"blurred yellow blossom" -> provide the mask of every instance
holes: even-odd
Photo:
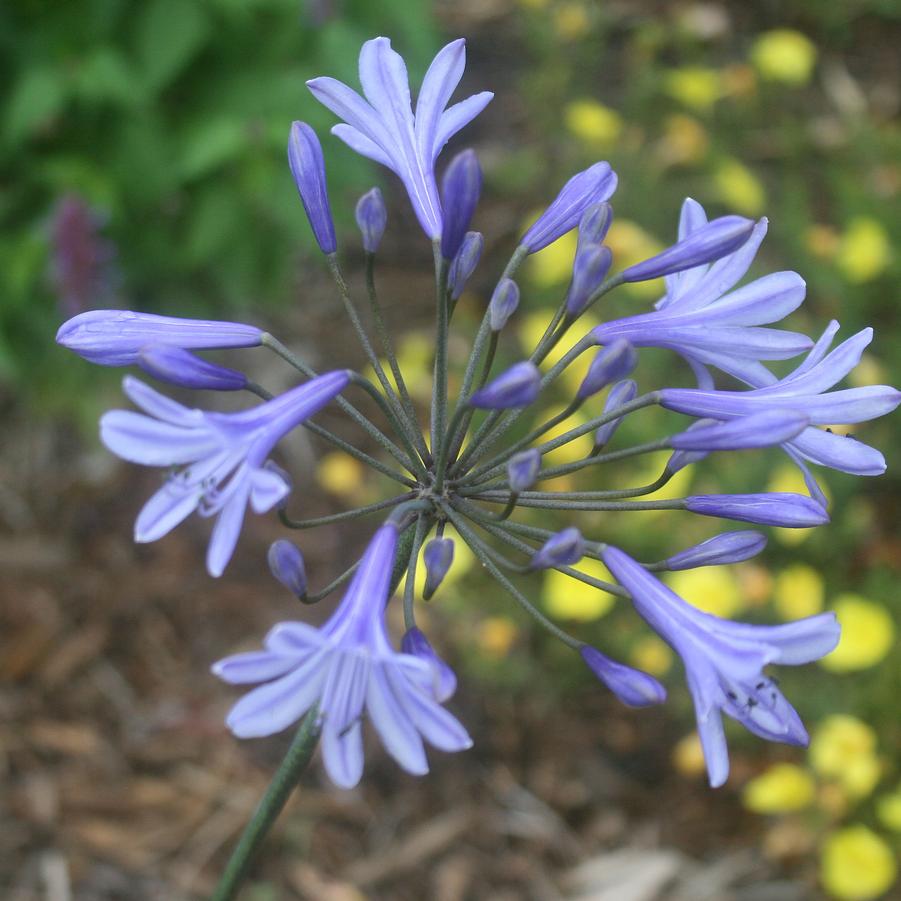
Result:
[[[316,472],[316,481],[329,492],[350,501],[361,501],[365,498],[366,476],[367,472],[361,463],[342,451],[334,451],[326,454],[319,460]]]
[[[762,212],[766,204],[766,198],[764,188],[758,179],[749,169],[736,159],[724,159],[717,166],[712,177],[719,198],[731,210],[751,216],[755,216]]]
[[[564,40],[574,40],[585,36],[590,26],[590,20],[587,8],[583,3],[575,2],[565,2],[555,9],[553,21],[558,36]]]
[[[529,256],[526,266],[527,276],[539,287],[549,287],[566,284],[570,279],[577,242],[577,232],[572,230],[545,248]],[[530,217],[528,225],[535,221],[542,211],[538,211],[534,216]]]
[[[660,155],[665,163],[671,165],[689,165],[699,163],[706,155],[709,145],[709,137],[703,125],[696,118],[680,113],[666,117],[660,148]]]
[[[832,897],[846,901],[865,901],[878,898],[892,886],[897,876],[897,866],[891,847],[877,834],[862,824],[855,824],[834,832],[827,837],[822,848],[820,875],[824,888]]]
[[[820,776],[837,781],[854,799],[864,797],[871,793],[880,777],[881,767],[876,752],[876,733],[866,724],[853,716],[842,714],[835,714],[825,718],[814,731],[809,748],[809,757],[812,767]]]
[[[485,618],[478,626],[477,643],[482,652],[490,657],[503,658],[508,654],[517,636],[518,632],[516,624],[508,618],[498,616]]]
[[[783,619],[792,620],[814,615],[823,609],[824,601],[824,582],[822,576],[809,565],[798,563],[783,569],[776,577],[774,591],[774,603],[777,611]]]
[[[615,269],[621,270],[655,255],[663,250],[663,245],[638,225],[629,220],[614,217],[605,242],[612,252]],[[666,292],[662,278],[649,281],[630,283],[624,286],[625,290],[640,297],[655,298],[661,297]]]
[[[901,832],[901,786],[893,792],[879,797],[876,802],[876,813],[881,823],[888,828],[897,832]]]
[[[742,594],[748,605],[761,606],[769,601],[773,588],[773,578],[769,570],[761,564],[746,562],[736,567],[736,573]]]
[[[808,807],[815,798],[815,783],[809,772],[800,766],[788,763],[777,763],[747,783],[743,791],[742,798],[744,806],[751,811],[762,814],[781,814],[794,812]]]
[[[881,223],[870,217],[861,216],[852,220],[841,237],[836,259],[837,267],[848,281],[854,283],[863,283],[878,277],[885,271],[891,259],[892,252],[888,235]]]
[[[721,83],[723,94],[731,96],[742,97],[754,94],[757,86],[757,80],[754,70],[746,64],[734,64],[724,68],[721,73]]]
[[[421,332],[411,332],[404,335],[398,344],[397,351],[398,363],[410,393],[415,397],[422,399],[431,398],[432,361],[434,354],[434,342],[432,338]]]
[[[840,241],[839,235],[835,228],[829,225],[821,224],[813,224],[807,228],[805,235],[805,241],[807,248],[813,255],[823,259],[830,259],[836,254]]]
[[[522,6],[537,10],[546,8],[550,0],[519,0]]]
[[[709,110],[721,95],[722,89],[720,75],[716,70],[702,67],[684,67],[666,72],[663,80],[664,88],[669,95],[684,105],[696,110],[705,111]]]
[[[672,754],[673,763],[678,772],[686,776],[695,776],[707,771],[702,746],[697,732],[693,732],[679,740],[674,747]]]
[[[622,132],[622,119],[616,111],[592,99],[585,98],[572,101],[564,107],[563,116],[566,129],[590,147],[605,148],[615,143]]]
[[[666,575],[664,580],[669,587],[695,607],[720,617],[729,618],[740,612],[744,606],[742,595],[738,581],[730,567],[716,566],[674,572]]]
[[[602,617],[613,607],[615,599],[613,595],[571,577],[555,570],[545,572],[542,588],[542,599],[545,610],[552,616],[577,621],[591,621]],[[609,572],[600,561],[584,558],[575,568],[589,576],[606,581],[613,581]]]
[[[882,364],[874,357],[868,353],[864,353],[857,365],[848,376],[848,382],[853,387],[859,387],[886,382],[889,378]]]
[[[593,432],[590,431],[584,435],[565,444],[558,448],[543,455],[542,462],[543,467],[555,466],[563,463],[582,459],[590,453],[594,446]],[[542,442],[549,441],[561,436],[571,430],[585,424],[590,418],[587,413],[579,410],[547,431],[541,438]],[[541,410],[536,421],[546,421],[561,412],[562,406]],[[561,487],[562,480],[555,479],[547,482],[551,490],[557,491],[566,490]]]
[[[669,646],[656,636],[646,636],[637,641],[631,649],[630,658],[632,665],[654,676],[661,676],[666,674],[672,666],[673,658],[673,653]]]
[[[888,610],[882,605],[853,594],[843,594],[837,598],[832,606],[841,625],[841,638],[835,650],[819,662],[823,667],[834,672],[848,672],[867,668],[880,662],[886,655],[894,642],[894,623]]]
[[[805,84],[810,78],[816,59],[817,51],[813,43],[802,33],[789,29],[778,29],[762,33],[755,41],[750,52],[751,60],[764,79],[797,85]]]

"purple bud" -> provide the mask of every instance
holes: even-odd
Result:
[[[571,316],[577,316],[584,310],[590,298],[603,282],[610,268],[612,261],[612,254],[609,248],[596,244],[586,244],[578,249],[575,258],[571,283],[566,298],[566,311]]]
[[[289,165],[317,243],[324,254],[334,253],[337,246],[327,190],[324,158],[319,140],[312,128],[304,122],[295,121],[291,127],[288,145],[288,155]]]
[[[538,396],[541,378],[538,368],[530,361],[523,361],[512,366],[470,397],[469,404],[474,407],[482,409],[503,409],[525,407],[532,403]]]
[[[100,365],[121,366],[136,364],[141,349],[150,344],[162,344],[196,350],[259,346],[264,333],[258,328],[240,323],[187,319],[154,315],[124,310],[93,310],[78,315],[62,324],[56,336],[57,343],[73,351],[89,361]]]
[[[773,409],[723,422],[703,420],[682,433],[672,436],[670,443],[673,448],[687,450],[719,451],[766,447],[786,442],[800,434],[810,423],[809,417],[798,411]]]
[[[670,457],[665,466],[665,471],[670,477],[686,467],[702,460],[708,456],[708,451],[702,451],[676,450]]]
[[[729,564],[740,562],[755,556],[763,550],[767,543],[767,537],[762,533],[751,530],[743,530],[723,533],[669,557],[665,562],[665,568],[672,571],[691,569],[705,566]]]
[[[540,470],[541,460],[541,454],[537,449],[533,448],[515,454],[511,457],[506,466],[509,485],[512,492],[519,493],[528,489],[534,484]]]
[[[297,597],[301,599],[305,598],[307,593],[307,580],[303,556],[300,550],[291,542],[285,539],[281,539],[274,542],[270,547],[268,553],[268,563],[273,576],[283,585]]]
[[[489,318],[491,330],[497,332],[503,329],[511,315],[515,312],[519,304],[520,294],[518,286],[512,279],[504,278],[498,284],[489,303]]]
[[[603,414],[607,414],[612,412],[635,399],[638,391],[637,383],[633,380],[626,380],[615,383],[606,398]],[[623,419],[619,418],[610,421],[598,427],[595,433],[595,448],[599,449],[604,447],[611,439]]]
[[[735,251],[745,243],[754,227],[754,222],[743,217],[732,215],[715,219],[691,233],[688,237],[649,259],[628,268],[621,275],[624,282],[645,281],[713,262]]]
[[[829,515],[821,505],[808,496],[792,493],[762,493],[758,494],[715,495],[690,496],[684,499],[685,509],[703,515],[767,525],[791,528],[804,528],[818,526],[829,522]]]
[[[545,543],[533,556],[528,567],[533,570],[546,569],[574,565],[584,556],[585,550],[584,540],[579,530],[574,527],[569,527],[550,537]]]
[[[478,202],[482,187],[482,174],[476,154],[472,149],[467,149],[456,155],[451,161],[442,179],[442,190],[443,222],[441,238],[441,253],[445,260],[452,260],[460,249]]]
[[[264,463],[263,468],[275,474],[288,486],[288,490],[280,501],[277,502],[276,509],[282,510],[286,509],[291,491],[293,490],[293,479],[286,470],[270,459]]]
[[[526,247],[531,254],[540,250],[552,243],[577,225],[587,208],[612,196],[617,186],[617,177],[607,162],[599,162],[569,179],[555,199],[538,219],[527,231],[520,241],[520,245]]]
[[[422,554],[426,571],[426,576],[423,594],[424,600],[430,600],[440,585],[452,565],[454,554],[454,543],[452,539],[446,538],[435,538],[427,543]]]
[[[583,400],[601,390],[609,384],[625,378],[637,366],[637,354],[632,344],[625,339],[617,339],[613,343],[599,351],[595,356],[584,379],[577,392],[577,399]]]
[[[484,244],[484,239],[481,233],[475,232],[468,232],[465,236],[459,250],[453,260],[449,269],[448,282],[452,300],[456,301],[460,296],[479,262]]]
[[[578,232],[578,249],[590,244],[601,244],[605,238],[612,222],[613,214],[612,208],[606,201],[590,205],[585,211],[579,223]]]
[[[642,707],[662,703],[666,698],[666,691],[662,684],[650,675],[613,660],[589,645],[583,645],[579,650],[584,661],[598,679],[610,689],[624,704],[634,707]]]
[[[422,631],[415,626],[406,632],[401,641],[401,649],[403,653],[412,655],[429,664],[433,673],[433,688],[435,700],[442,703],[450,698],[456,691],[457,681],[455,673],[436,653]]]
[[[356,205],[355,216],[358,227],[362,235],[364,250],[368,253],[373,254],[377,252],[387,224],[387,212],[381,192],[378,187],[374,187],[362,196]]]
[[[137,363],[146,372],[155,378],[184,388],[228,391],[241,390],[247,386],[247,377],[239,371],[221,366],[201,358],[183,348],[161,344],[147,345],[139,353]]]

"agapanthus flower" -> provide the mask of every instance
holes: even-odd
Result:
[[[531,361],[523,361],[512,366],[474,394],[468,401],[471,406],[484,409],[505,409],[528,406],[537,398],[540,388],[540,372]]]
[[[245,738],[271,735],[288,728],[316,705],[322,734],[322,750],[325,769],[335,785],[349,789],[360,781],[364,762],[362,727],[364,717],[370,720],[386,750],[404,770],[419,776],[429,771],[422,739],[441,751],[454,752],[471,747],[471,740],[462,725],[438,703],[447,696],[449,685],[445,668],[428,659],[419,646],[414,653],[399,653],[392,647],[384,617],[398,537],[397,525],[390,521],[379,528],[365,552],[339,607],[319,630],[303,622],[284,622],[274,627],[264,639],[264,650],[234,655],[216,663],[212,672],[231,685],[262,683],[234,705],[226,721],[233,734]]]
[[[593,674],[626,705],[633,707],[642,707],[663,703],[666,699],[666,689],[658,680],[648,674],[614,660],[590,645],[583,645],[580,649],[580,655]]]
[[[387,211],[382,194],[378,187],[374,187],[360,198],[355,209],[355,219],[362,236],[363,247],[366,252],[372,254],[376,253],[380,245],[387,223]]]
[[[135,524],[135,541],[152,542],[164,536],[195,510],[205,517],[217,516],[207,554],[207,568],[211,575],[220,576],[234,552],[248,502],[257,514],[270,510],[289,492],[289,486],[276,472],[264,465],[273,447],[287,433],[320,410],[346,387],[351,374],[345,370],[337,370],[320,376],[256,407],[239,413],[220,413],[191,409],[159,393],[137,379],[126,377],[122,384],[127,395],[144,413],[121,410],[110,411],[101,418],[100,435],[107,448],[125,460],[149,466],[184,467],[173,472],[142,509]]]
[[[365,98],[341,82],[329,77],[314,78],[306,83],[316,99],[345,121],[331,131],[355,151],[391,169],[403,182],[418,220],[429,239],[438,240],[442,233],[442,214],[435,174],[435,163],[446,142],[479,114],[494,96],[489,91],[477,94],[446,108],[462,76],[465,65],[465,42],[462,38],[445,46],[436,56],[426,74],[413,112],[406,66],[401,56],[394,51],[388,38],[379,37],[364,43],[359,60],[359,76]]]
[[[236,391],[246,388],[248,383],[247,377],[241,372],[206,360],[181,347],[163,344],[150,344],[141,349],[136,362],[148,374],[159,380],[182,387],[198,390]]]
[[[854,424],[874,419],[895,409],[901,401],[901,392],[889,386],[880,385],[829,391],[858,364],[862,352],[872,339],[872,328],[865,329],[843,342],[830,353],[826,353],[838,323],[833,323],[807,357],[792,373],[775,382],[770,375],[768,384],[748,391],[733,391],[665,388],[659,392],[662,406],[690,415],[725,420],[777,409],[803,411],[813,425]],[[853,438],[809,426],[785,444],[804,459],[842,471],[862,475],[877,475],[885,471],[885,460],[879,451]]]
[[[429,601],[440,586],[449,571],[453,561],[455,548],[453,540],[449,538],[443,537],[433,539],[426,544],[423,553],[423,560],[426,571],[426,577],[423,592],[423,598]]]
[[[461,246],[449,267],[448,284],[451,298],[454,302],[459,298],[480,260],[484,245],[484,238],[482,234],[477,232],[469,232],[465,235]]]
[[[292,124],[288,146],[288,157],[290,169],[316,240],[323,254],[332,254],[338,248],[328,195],[324,159],[320,142],[314,130],[306,123],[297,121]]]
[[[682,658],[694,704],[711,786],[720,787],[728,777],[729,761],[721,714],[726,713],[755,734],[767,740],[799,745],[806,745],[809,737],[798,714],[763,668],[770,664],[799,665],[817,660],[834,650],[841,631],[833,613],[825,613],[788,624],[772,627],[729,622],[691,606],[621,550],[608,546],[601,556],[619,583],[629,591],[636,610]]]
[[[260,346],[264,332],[257,327],[240,323],[179,318],[124,310],[93,310],[78,315],[66,321],[57,332],[56,342],[93,363],[109,366],[126,366],[136,363],[141,350],[148,345],[167,345],[192,350],[247,347]]]
[[[610,389],[605,400],[603,413],[607,415],[635,399],[638,393],[637,383],[633,380],[628,379],[615,383]],[[622,418],[615,418],[599,426],[594,435],[595,448],[603,448],[611,439],[622,421]]]
[[[668,557],[664,563],[664,569],[674,571],[697,568],[705,566],[730,564],[740,562],[755,556],[763,550],[767,543],[767,537],[762,533],[751,530],[743,530],[724,533],[715,536],[700,543]]]

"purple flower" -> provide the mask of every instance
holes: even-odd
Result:
[[[437,654],[423,632],[415,626],[405,633],[401,641],[401,648],[403,653],[412,655],[424,661],[432,667],[436,675],[434,686],[435,700],[441,703],[451,698],[456,691],[457,685],[457,679],[454,672]]]
[[[484,246],[484,239],[482,234],[477,232],[468,232],[464,237],[462,244],[451,264],[448,274],[448,286],[453,302],[459,298],[479,262]]]
[[[516,282],[508,278],[502,278],[496,287],[489,304],[489,319],[491,330],[497,332],[502,330],[519,305],[520,299],[520,292]]]
[[[470,397],[468,403],[474,407],[484,409],[506,409],[529,406],[537,397],[540,389],[541,376],[538,368],[530,361],[523,361],[512,366]]]
[[[288,148],[289,165],[306,213],[318,245],[324,254],[333,254],[337,246],[327,189],[325,167],[321,144],[313,129],[307,123],[296,121],[291,126]]]
[[[285,539],[279,539],[271,544],[268,553],[267,558],[271,573],[278,581],[298,598],[303,599],[307,596],[307,578],[304,560],[301,550],[292,542]]]
[[[768,373],[768,383],[749,391],[726,391],[691,389],[664,389],[660,391],[661,403],[664,407],[694,416],[728,420],[766,410],[801,410],[816,425],[858,423],[874,419],[895,409],[901,401],[901,393],[889,386],[881,385],[828,391],[857,365],[863,350],[872,340],[872,329],[864,329],[826,354],[838,323],[833,323],[803,362],[791,374],[777,381]],[[885,471],[885,460],[879,451],[852,438],[809,426],[786,444],[786,448],[810,461],[842,471],[862,475],[877,475]]]
[[[204,517],[218,516],[207,553],[207,569],[213,577],[221,575],[234,551],[248,502],[257,514],[270,510],[291,490],[282,477],[264,464],[273,447],[285,434],[320,410],[347,385],[351,373],[340,369],[318,377],[252,409],[236,413],[219,413],[190,409],[162,395],[138,380],[127,376],[123,383],[126,395],[147,414],[118,410],[105,413],[100,422],[101,439],[108,449],[127,461],[149,466],[184,467],[171,474],[141,510],[135,525],[135,541],[148,543],[163,537],[196,509]]]
[[[723,711],[763,739],[805,746],[809,738],[800,718],[771,678],[763,674],[764,666],[775,663],[798,665],[816,660],[831,652],[839,641],[840,628],[833,613],[825,613],[781,626],[760,626],[727,621],[693,608],[622,551],[609,545],[601,555],[614,576],[630,593],[636,610],[681,656],[693,699],[711,787],[721,786],[728,778],[729,762],[721,715]]]
[[[695,451],[720,451],[767,447],[785,442],[800,434],[809,424],[809,417],[797,410],[785,409],[765,410],[725,422],[707,419],[694,424],[690,429],[669,438],[670,446],[678,450]]]
[[[617,177],[607,162],[599,162],[569,179],[554,200],[522,237],[519,243],[533,253],[542,249],[558,239],[577,225],[588,208],[609,199],[617,188]]]
[[[583,214],[579,222],[578,231],[578,242],[577,249],[580,250],[589,244],[601,244],[605,238],[613,219],[613,210],[608,202],[599,202],[588,207]]]
[[[517,493],[527,490],[535,483],[541,466],[541,454],[535,447],[513,454],[506,466],[508,483],[511,491]]]
[[[575,258],[571,283],[566,298],[566,311],[571,316],[578,316],[584,309],[589,299],[604,281],[612,262],[612,254],[609,248],[599,244],[588,243],[579,246]]]
[[[186,388],[227,391],[241,390],[247,386],[247,377],[239,371],[218,365],[199,357],[187,350],[176,346],[161,344],[151,344],[141,349],[137,361],[139,366],[147,373],[157,379]]]
[[[739,249],[749,238],[754,226],[753,222],[743,217],[732,215],[701,224],[683,237],[677,243],[651,258],[628,268],[621,273],[624,282],[644,281],[680,272],[713,262]]]
[[[637,364],[638,360],[635,350],[631,343],[624,339],[619,339],[598,352],[590,365],[589,369],[577,392],[577,399],[583,400],[603,389],[607,385],[621,380],[631,373]]]
[[[445,670],[418,654],[396,652],[390,642],[384,616],[397,542],[397,527],[388,521],[374,535],[337,610],[319,630],[303,622],[284,622],[274,627],[264,639],[264,650],[234,655],[214,664],[213,673],[230,684],[261,683],[234,705],[225,722],[234,734],[241,738],[267,736],[288,728],[317,704],[322,733],[322,750],[326,772],[336,785],[349,789],[359,783],[363,767],[362,719],[367,715],[386,749],[404,770],[419,776],[429,771],[422,739],[442,751],[458,751],[471,747],[471,739],[458,721],[438,704],[438,697],[447,689]]]
[[[475,211],[482,188],[482,173],[475,151],[468,149],[456,155],[451,161],[443,177],[441,196],[443,207],[444,223],[441,238],[441,254],[447,260],[452,260],[460,248]]]
[[[691,569],[705,566],[729,564],[743,561],[760,553],[767,544],[767,537],[762,533],[751,530],[744,530],[723,533],[673,555],[665,560],[665,568],[672,571]]]
[[[437,54],[425,76],[413,115],[407,71],[403,59],[392,49],[389,39],[380,37],[364,43],[359,60],[359,75],[365,99],[346,85],[332,78],[320,77],[306,83],[318,101],[344,120],[331,131],[355,151],[391,169],[403,182],[421,226],[430,239],[435,240],[442,236],[442,214],[434,172],[436,159],[447,141],[481,112],[493,96],[489,91],[474,95],[446,109],[448,103],[462,76],[465,65],[465,41],[460,39],[448,44]]]
[[[612,412],[635,399],[638,391],[637,384],[634,380],[629,379],[615,383],[608,393],[603,410],[604,415]],[[596,449],[603,448],[610,440],[622,421],[621,417],[602,424],[596,431],[594,440]]]
[[[569,527],[550,537],[545,543],[532,557],[528,567],[532,570],[547,569],[574,565],[584,556],[585,548],[585,542],[579,530],[574,527]]]
[[[376,253],[380,244],[387,224],[387,212],[381,192],[378,187],[374,187],[360,198],[356,206],[355,213],[356,221],[362,235],[364,251],[372,254]]]
[[[583,645],[579,650],[584,661],[595,676],[625,704],[632,707],[642,707],[662,703],[666,700],[666,690],[661,683],[650,675],[611,659],[592,646]]]
[[[141,350],[149,344],[174,346],[192,350],[259,346],[264,333],[258,328],[240,323],[187,319],[161,316],[124,310],[94,310],[77,315],[63,324],[57,332],[56,341],[91,362],[109,366],[124,366],[136,363]]]
[[[452,539],[446,538],[434,538],[426,544],[423,553],[423,559],[426,571],[426,576],[423,594],[424,600],[430,600],[444,579],[452,564],[454,556],[454,543]]]
[[[829,523],[829,515],[819,501],[801,494],[777,493],[689,496],[684,499],[685,509],[701,515],[788,528],[809,528]]]

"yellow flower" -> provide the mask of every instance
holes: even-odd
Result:
[[[567,284],[571,276],[574,257],[577,245],[577,232],[572,230],[548,246],[529,257],[526,268],[527,275],[536,286],[544,288]],[[529,225],[536,220],[543,210],[530,217]]]
[[[837,267],[848,281],[854,283],[863,283],[876,278],[882,274],[891,260],[892,252],[889,238],[883,226],[876,219],[861,216],[852,220],[842,236],[836,258]]]
[[[822,850],[820,877],[824,887],[832,897],[846,901],[865,901],[878,898],[892,886],[897,876],[897,865],[891,848],[882,838],[864,825],[856,824],[834,832],[826,838]]]
[[[351,501],[360,501],[364,499],[366,494],[366,486],[365,471],[362,464],[342,451],[334,451],[326,454],[321,458],[317,466],[316,481],[328,491],[333,494]]]
[[[646,636],[635,643],[631,651],[630,658],[632,664],[643,671],[655,676],[665,675],[671,667],[673,659],[673,652],[667,644],[655,636]]]
[[[673,749],[672,758],[676,770],[684,776],[695,776],[707,771],[702,747],[697,732],[693,732],[679,740]]]
[[[412,396],[424,400],[431,397],[432,360],[434,353],[434,343],[431,337],[419,332],[411,332],[404,336],[400,341],[397,348],[397,359],[406,384]]]
[[[876,800],[876,812],[879,819],[883,825],[892,830],[897,832],[901,832],[901,785],[895,792],[884,795]]]
[[[753,63],[764,79],[797,85],[805,84],[809,79],[814,66],[817,54],[816,47],[803,33],[789,29],[778,29],[762,33],[753,44],[750,55]]]
[[[821,661],[822,667],[834,672],[846,672],[868,668],[880,662],[887,654],[894,642],[894,624],[888,610],[882,605],[853,594],[845,594],[836,599],[833,608],[842,627],[841,638],[835,650]]]
[[[717,167],[713,174],[713,182],[720,199],[732,209],[750,216],[757,216],[766,206],[766,198],[763,186],[754,174],[737,159],[725,159]]]
[[[876,754],[876,734],[868,725],[850,715],[836,714],[824,719],[814,732],[809,749],[809,757],[812,767],[820,776],[837,781],[853,798],[862,798],[871,793],[878,781],[881,773],[881,767]]]
[[[838,249],[840,240],[838,233],[833,226],[821,224],[813,224],[806,229],[805,240],[807,248],[811,254],[823,259],[833,258]]]
[[[504,617],[488,617],[479,624],[477,638],[478,646],[486,655],[497,659],[505,657],[509,652],[517,636],[518,632],[516,625],[510,620]]]
[[[579,99],[566,104],[563,113],[565,126],[571,133],[590,147],[605,148],[615,143],[622,132],[622,119],[617,112],[592,99]]]
[[[813,615],[823,610],[824,598],[824,582],[822,576],[813,568],[804,564],[795,564],[781,571],[775,579],[774,600],[775,606],[782,619],[793,620]]]
[[[542,601],[547,612],[552,616],[564,619],[583,621],[592,621],[604,616],[613,606],[615,598],[610,594],[555,570],[551,570],[545,573],[542,588]],[[606,581],[612,581],[612,577],[604,565],[598,561],[585,558],[575,568],[589,576]]]
[[[739,583],[731,569],[727,567],[703,567],[698,569],[679,571],[667,575],[664,580],[670,588],[694,606],[706,612],[725,618],[732,617],[743,609],[744,605]]]
[[[554,23],[558,36],[564,40],[574,40],[584,36],[589,31],[590,23],[587,9],[583,4],[575,2],[569,2],[563,4],[554,11]]]
[[[744,806],[755,813],[766,814],[781,814],[794,812],[808,807],[813,801],[815,794],[815,783],[810,774],[803,768],[789,763],[776,763],[763,773],[746,784],[744,788],[742,798]]]
[[[638,225],[630,220],[615,218],[608,232],[605,242],[612,252],[616,269],[621,270],[655,255],[664,249],[660,243]],[[666,292],[662,278],[649,281],[625,284],[624,289],[639,297],[646,298],[659,298]]]
[[[700,67],[685,67],[680,69],[671,70],[665,74],[663,82],[666,92],[684,105],[700,111],[708,111],[722,94],[722,88],[720,76],[716,70]]]
[[[660,154],[665,163],[672,165],[689,165],[699,163],[706,155],[709,145],[709,137],[702,124],[697,119],[684,114],[678,113],[667,117],[661,142]]]

